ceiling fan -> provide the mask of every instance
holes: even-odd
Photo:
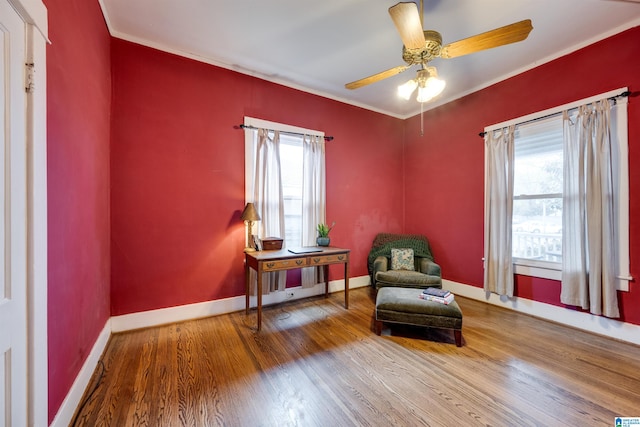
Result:
[[[399,33],[403,43],[402,57],[406,64],[345,84],[346,89],[356,89],[379,81],[398,74],[415,65],[421,65],[416,77],[398,88],[400,96],[409,99],[414,90],[418,88],[418,102],[425,102],[439,94],[444,88],[445,82],[438,79],[435,67],[426,65],[435,58],[453,58],[496,47],[521,41],[527,38],[533,27],[529,19],[518,22],[448,44],[443,46],[441,34],[433,30],[423,30],[422,18],[423,14],[423,0],[419,4],[422,12],[419,12],[416,3],[410,2],[401,2],[389,8],[389,13]]]

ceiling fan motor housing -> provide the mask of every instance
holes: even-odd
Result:
[[[403,46],[402,57],[405,62],[410,65],[426,63],[439,56],[442,48],[442,37],[439,32],[432,30],[427,30],[423,31],[426,42],[423,48],[409,49]]]

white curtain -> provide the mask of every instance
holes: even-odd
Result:
[[[303,171],[302,194],[302,246],[316,246],[317,224],[326,223],[325,143],[322,136],[303,135]],[[310,287],[323,280],[321,268],[312,267],[302,269],[301,276],[302,287]]]
[[[588,309],[593,314],[615,318],[619,317],[616,287],[616,246],[614,238],[614,207],[612,157],[610,122],[610,100],[604,99],[593,104],[581,106],[572,118],[568,111],[563,111],[564,131],[563,229],[563,259],[561,301],[566,304]]]
[[[261,219],[257,223],[258,235],[261,239],[265,237],[284,237],[284,201],[281,176],[280,151],[280,136],[278,131],[271,132],[273,136],[269,137],[270,131],[265,129],[258,129],[255,150],[254,201],[255,206]],[[285,289],[286,281],[286,271],[263,273],[263,293]],[[255,282],[252,277],[252,293],[255,294]]]
[[[486,171],[485,196],[484,265],[484,291],[512,297],[514,290],[513,265],[512,258],[512,222],[513,200],[514,166],[514,126],[488,132],[485,136],[485,167]]]

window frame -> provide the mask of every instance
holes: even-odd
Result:
[[[629,264],[629,182],[628,159],[628,97],[618,97],[621,93],[629,91],[627,87],[617,89],[555,107],[485,127],[483,132],[489,132],[510,126],[522,124],[558,114],[565,110],[569,110],[607,98],[617,97],[616,106],[612,110],[612,118],[615,122],[612,131],[612,140],[616,141],[617,155],[617,175],[615,179],[617,186],[617,208],[618,239],[617,243],[619,256],[618,263],[617,289],[623,291],[629,291],[629,281],[633,280],[630,273]],[[562,264],[553,262],[515,258],[513,259],[514,274],[524,275],[561,281],[562,271]]]

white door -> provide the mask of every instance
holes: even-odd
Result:
[[[0,0],[0,122],[0,188],[2,205],[0,209],[0,426],[23,426],[27,424],[27,353],[26,244],[27,225],[26,220],[26,136],[25,51],[25,24],[6,0]]]

